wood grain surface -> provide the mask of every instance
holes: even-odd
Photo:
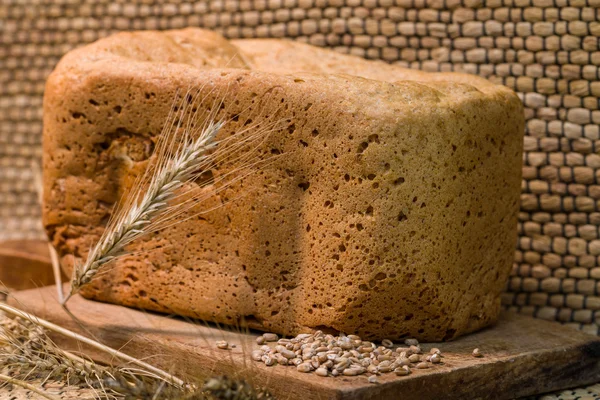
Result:
[[[104,343],[183,376],[200,378],[221,374],[246,378],[254,384],[266,386],[279,399],[507,399],[574,387],[597,382],[600,376],[600,338],[567,328],[558,324],[509,313],[504,313],[496,326],[448,343],[421,345],[426,352],[432,347],[439,347],[445,356],[443,364],[427,370],[414,370],[411,375],[402,378],[389,373],[380,376],[378,384],[369,384],[366,376],[326,378],[297,372],[294,367],[280,366],[267,367],[250,359],[250,352],[259,346],[254,342],[259,333],[227,331],[203,322],[192,322],[115,305],[99,303],[76,296],[69,303],[69,308],[79,321],[75,321],[57,304],[54,286],[14,293],[8,303],[83,334],[82,327]],[[216,340],[225,340],[237,346],[231,350],[221,350],[216,347]],[[476,346],[486,355],[482,358],[475,358],[470,354]],[[60,341],[71,349],[82,350],[80,344]],[[90,352],[94,357],[106,361],[106,356]]]
[[[40,240],[12,240],[0,242],[0,287],[20,290],[45,286],[53,284],[54,282],[50,256],[47,242]]]

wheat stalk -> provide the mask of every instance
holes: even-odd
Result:
[[[195,385],[178,386],[168,385],[164,378],[146,370],[125,366],[117,367],[100,365],[87,358],[83,358],[60,348],[51,340],[43,326],[39,325],[40,321],[34,317],[25,319],[18,316],[11,320],[0,314],[0,363],[2,367],[0,381],[16,384],[31,389],[32,383],[42,382],[35,385],[41,389],[47,381],[64,383],[73,388],[90,390],[95,393],[95,398],[112,399],[130,398],[143,399],[153,398],[166,390],[171,394],[183,395],[197,389]],[[46,391],[38,394],[45,395]]]
[[[112,375],[108,369],[58,348],[46,334],[43,328],[36,325],[31,321],[18,318],[10,320],[2,315],[0,319],[0,365],[4,366],[3,372],[9,377],[24,382],[31,380],[37,381],[43,377],[40,388],[48,381],[61,381],[66,380],[69,386],[84,380],[86,385],[90,386],[94,383]],[[104,391],[108,398],[108,393]]]
[[[130,356],[119,351],[57,325],[42,319],[6,304],[0,302],[0,310],[30,321],[36,325],[40,326],[90,346],[107,353],[114,357],[138,366],[147,371],[176,386],[185,387],[185,382],[167,372],[153,366],[145,362]]]
[[[176,191],[182,187],[185,183],[199,174],[199,170],[206,166],[208,157],[207,152],[216,146],[215,137],[223,125],[222,121],[215,123],[211,121],[196,139],[190,140],[188,135],[184,138],[183,143],[173,154],[168,151],[152,177],[147,191],[142,194],[138,204],[132,203],[131,207],[125,207],[112,225],[108,227],[100,240],[89,254],[85,262],[79,266],[75,266],[70,292],[62,303],[63,304],[84,285],[91,281],[101,267],[125,253],[125,247],[148,232],[147,228],[155,218],[168,208],[168,202],[174,198]]]
[[[31,391],[47,399],[52,400],[60,400],[60,398],[52,395],[22,380],[15,378],[9,376],[4,374],[0,374],[0,380],[7,383],[16,385]]]
[[[64,296],[61,275],[59,256],[49,239],[47,245],[51,259],[51,263],[58,297],[60,303],[64,303]],[[38,201],[41,209],[43,209],[43,184],[42,171],[40,165],[37,161],[33,160],[31,163],[31,168],[33,175],[33,180],[36,192],[38,196]],[[44,228],[42,221],[40,219],[40,227],[43,232]]]
[[[54,400],[58,399],[42,389],[47,382],[61,382],[77,390],[81,389],[93,391],[95,398],[121,400],[119,399],[160,400],[177,399],[186,400],[233,400],[266,400],[274,398],[264,389],[256,388],[244,380],[225,377],[214,377],[203,381],[192,377],[193,381],[184,386],[171,384],[163,377],[144,369],[123,366],[119,367],[100,365],[59,348],[47,335],[45,327],[52,326],[48,322],[9,306],[6,310],[17,316],[13,319],[4,318],[0,312],[0,366],[0,382],[12,383],[33,391],[46,398]],[[0,310],[5,305],[0,302]],[[61,328],[60,333],[65,333]]]

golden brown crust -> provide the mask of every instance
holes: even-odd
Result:
[[[431,73],[403,68],[380,61],[368,60],[359,57],[346,55],[328,50],[289,40],[267,39],[243,39],[230,41],[244,54],[248,64],[254,69],[281,74],[302,71],[325,74],[344,74],[393,83],[391,82],[406,80],[427,82],[448,81],[468,84],[484,91],[488,89],[495,91],[499,90],[498,86],[478,76],[460,73]]]
[[[249,119],[264,125],[277,117],[286,121],[285,128],[268,135],[258,150],[262,159],[284,154],[268,167],[212,197],[203,207],[226,205],[142,240],[133,247],[151,251],[124,258],[86,290],[84,295],[101,300],[232,324],[244,318],[251,326],[284,334],[326,328],[373,338],[412,336],[425,340],[450,339],[493,323],[499,312],[501,293],[512,264],[520,188],[523,123],[521,103],[512,91],[477,78],[451,74],[426,74],[285,42],[252,40],[228,43],[214,33],[197,29],[179,31],[121,33],[66,55],[48,81],[44,103],[44,223],[68,270],[98,237],[114,203],[135,174],[144,169],[178,88],[200,88],[208,105],[217,97],[225,102],[220,117],[238,116],[221,131],[221,137],[240,130]],[[369,79],[330,73],[355,74]]]

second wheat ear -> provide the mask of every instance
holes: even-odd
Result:
[[[152,222],[169,209],[169,202],[177,197],[177,191],[187,182],[201,174],[210,163],[209,151],[217,145],[215,137],[225,123],[210,121],[202,130],[197,138],[190,138],[188,126],[182,142],[172,149],[175,129],[168,132],[161,142],[161,147],[158,151],[158,164],[150,178],[150,183],[144,192],[139,187],[130,201],[126,201],[125,205],[121,207],[95,246],[90,252],[85,262],[74,267],[70,291],[63,302],[63,305],[84,285],[90,282],[103,266],[126,253],[125,248],[130,243],[148,233]]]

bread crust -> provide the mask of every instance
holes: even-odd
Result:
[[[289,335],[319,329],[358,334],[367,339],[414,337],[427,341],[449,340],[492,324],[500,311],[500,297],[511,269],[516,238],[524,122],[521,102],[512,91],[473,76],[458,74],[430,74],[348,56],[301,44],[276,40],[238,40],[229,42],[212,32],[196,28],[176,31],[120,33],[66,54],[48,80],[44,100],[44,223],[67,274],[100,235],[114,205],[152,158],[152,149],[179,88],[198,88],[207,106],[219,98],[225,104],[218,117],[233,118],[219,134],[221,138],[241,130],[248,121],[266,126],[276,118],[286,121],[284,128],[268,134],[257,149],[257,158],[267,160],[279,154],[268,166],[213,196],[200,206],[211,211],[144,238],[132,246],[134,254],[123,258],[82,292],[88,298],[230,324],[246,323],[253,328]],[[213,171],[217,176],[228,173],[228,169]]]

